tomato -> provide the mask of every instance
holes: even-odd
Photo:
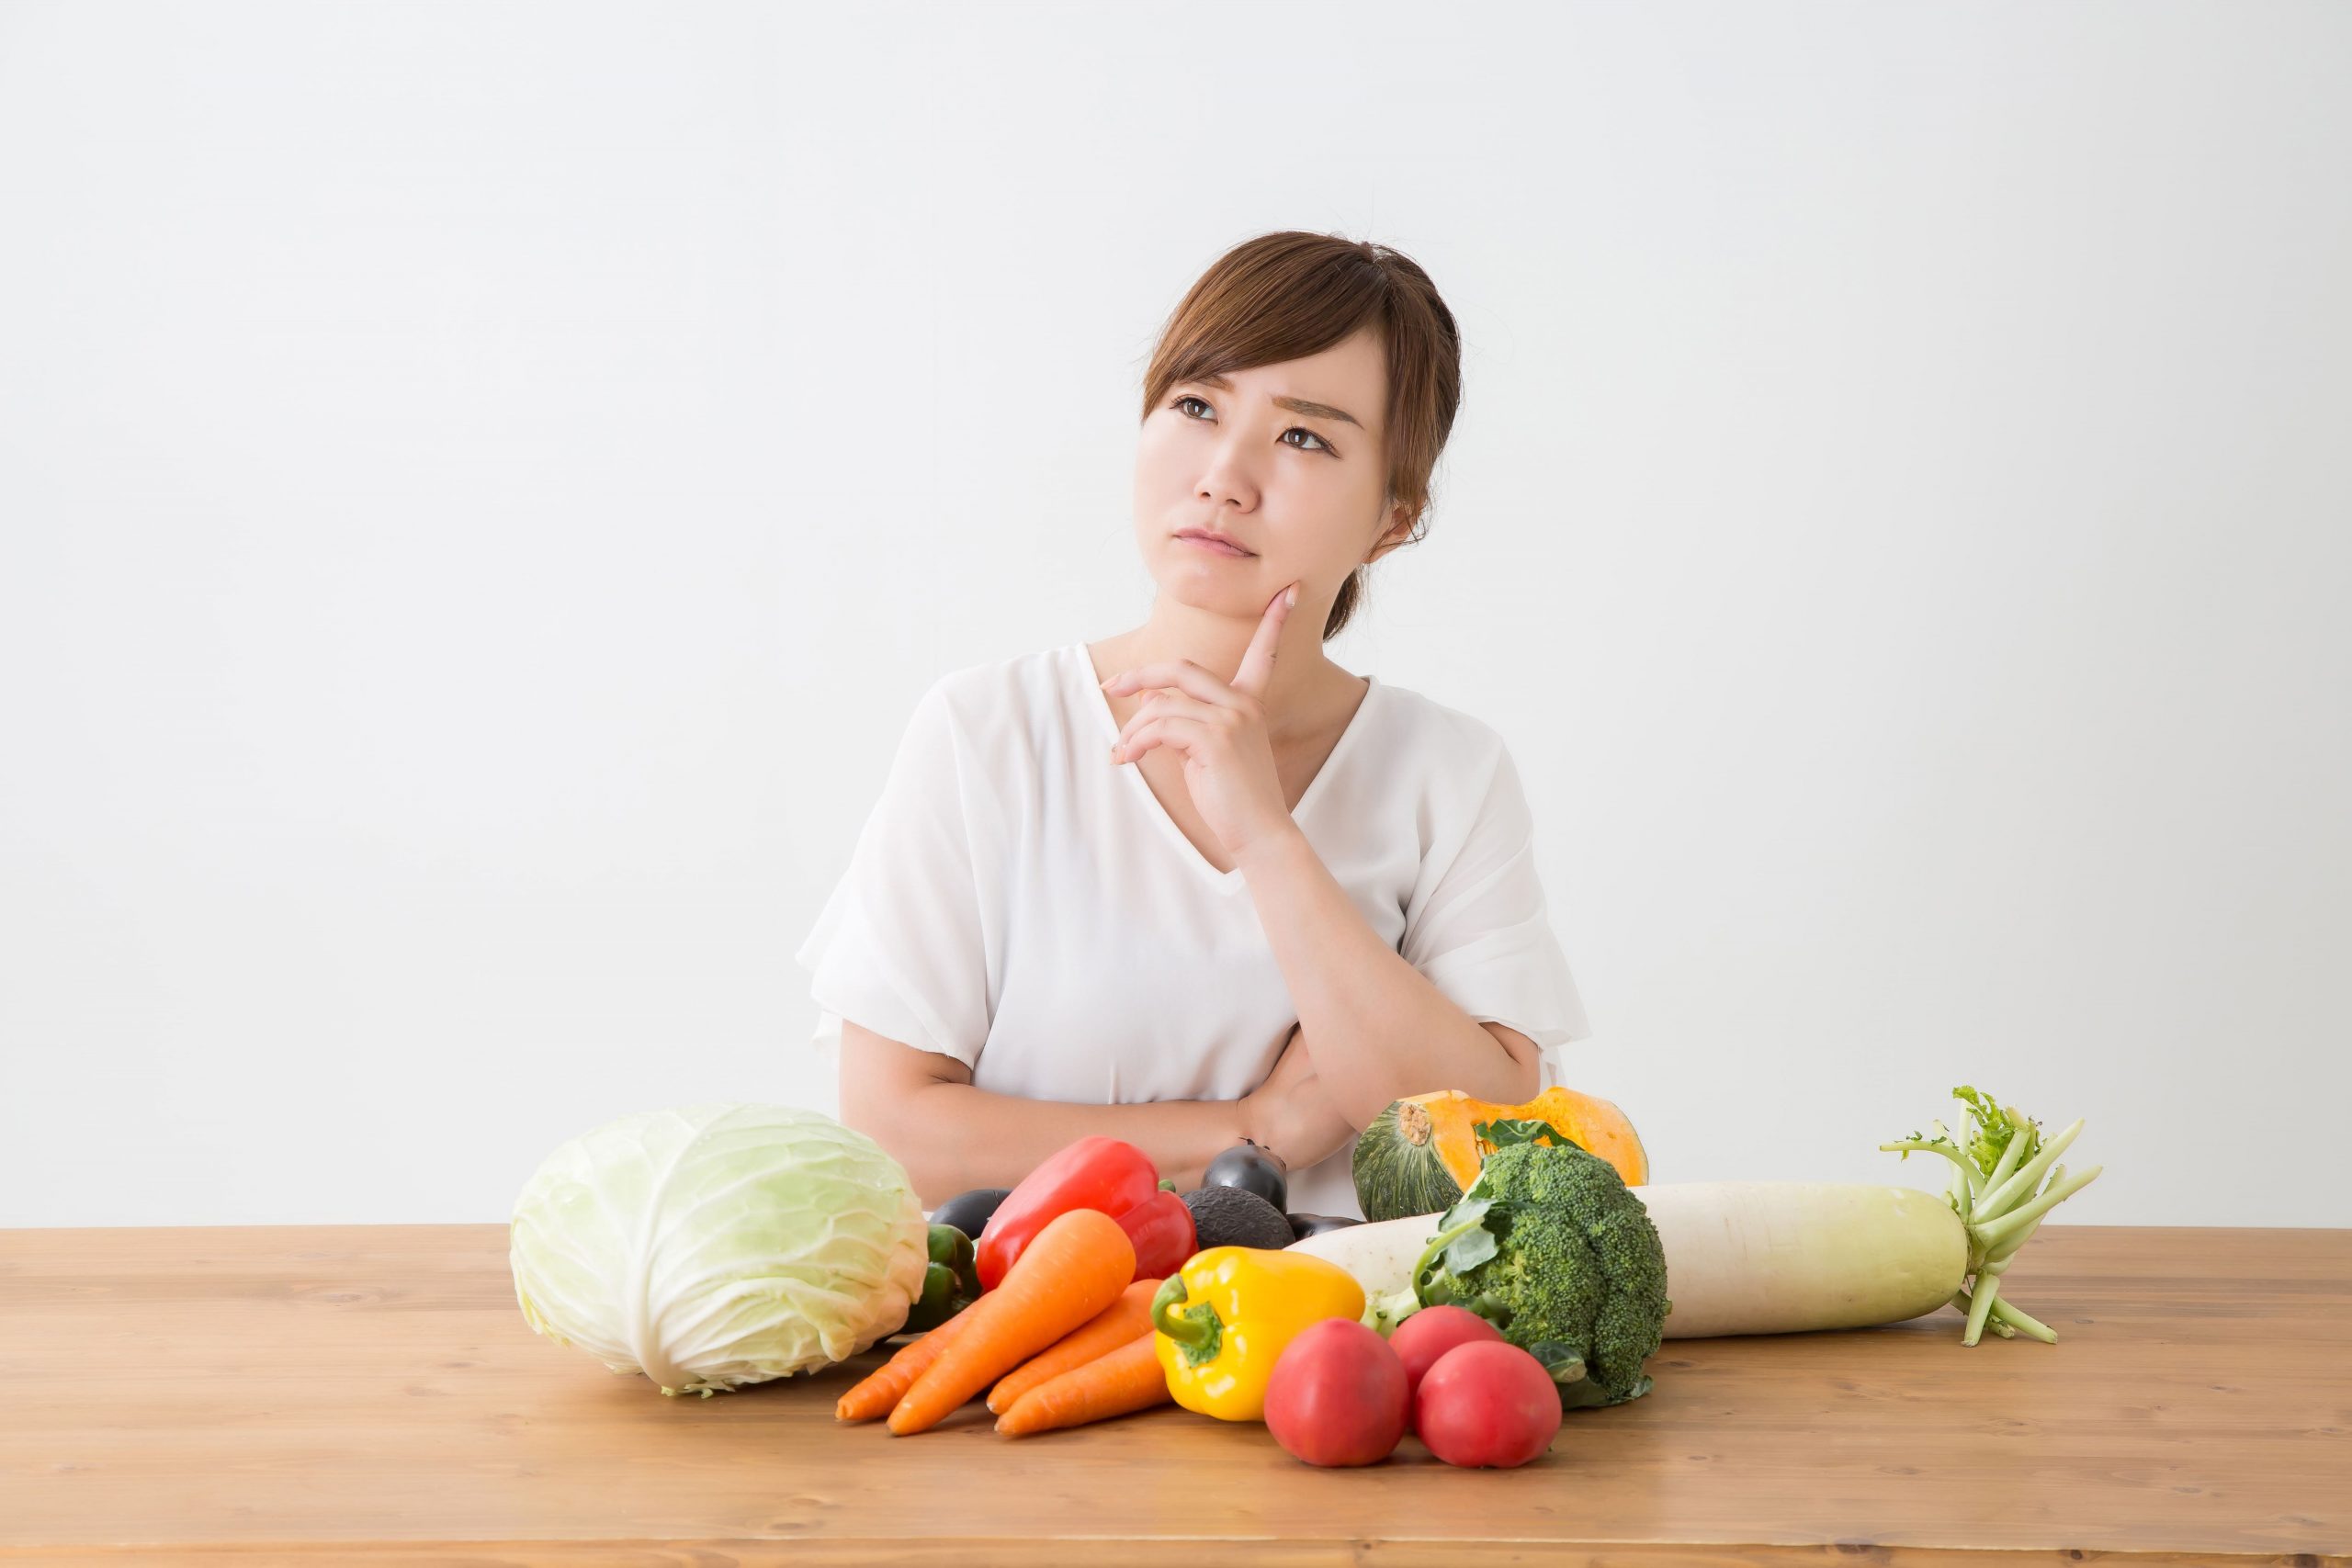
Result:
[[[1404,1367],[1409,1388],[1417,1392],[1428,1370],[1441,1356],[1461,1344],[1477,1341],[1501,1341],[1504,1336],[1487,1319],[1455,1304],[1430,1306],[1414,1313],[1392,1331],[1387,1341]],[[1412,1428],[1408,1414],[1408,1430]]]
[[[1297,1335],[1283,1351],[1268,1381],[1264,1412],[1265,1425],[1279,1444],[1295,1458],[1318,1466],[1356,1466],[1378,1462],[1394,1451],[1405,1429],[1411,1397],[1403,1366],[1385,1340],[1357,1320],[1332,1317],[1317,1322]]]
[[[1459,1466],[1508,1468],[1524,1464],[1546,1450],[1563,1420],[1558,1388],[1542,1364],[1524,1348],[1501,1341],[1472,1340],[1446,1351],[1428,1369],[1415,1395],[1413,1414],[1421,1440],[1441,1461]]]

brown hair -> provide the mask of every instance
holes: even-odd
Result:
[[[1266,233],[1232,247],[1201,276],[1170,316],[1144,378],[1143,415],[1148,419],[1174,384],[1312,355],[1370,326],[1379,329],[1386,352],[1388,400],[1383,424],[1388,477],[1385,503],[1403,503],[1416,530],[1404,542],[1414,543],[1429,502],[1430,474],[1450,434],[1461,397],[1461,352],[1457,323],[1425,271],[1410,258],[1388,247],[1332,234],[1288,231]],[[1342,628],[1365,593],[1369,564],[1358,566],[1340,587],[1322,631],[1326,642]]]

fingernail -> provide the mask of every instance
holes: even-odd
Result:
[[[1294,587],[1286,591],[1285,601],[1286,606],[1295,606],[1297,599],[1297,589]]]

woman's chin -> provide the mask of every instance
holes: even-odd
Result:
[[[1168,600],[1204,613],[1231,618],[1254,621],[1265,612],[1264,596],[1254,594],[1250,586],[1238,585],[1230,581],[1204,581],[1197,575],[1179,572],[1159,578],[1159,593]]]

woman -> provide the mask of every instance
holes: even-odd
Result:
[[[921,699],[845,874],[799,953],[821,1011],[818,1043],[839,1052],[841,1115],[901,1160],[927,1207],[969,1187],[1011,1186],[1057,1148],[1092,1133],[1133,1141],[1186,1190],[1221,1150],[1250,1139],[1288,1167],[1291,1211],[1360,1216],[1350,1168],[1355,1134],[1395,1098],[1448,1088],[1510,1103],[1538,1092],[1544,1052],[1589,1032],[1534,871],[1530,813],[1510,753],[1489,726],[1425,697],[1339,668],[1321,650],[1359,604],[1369,564],[1411,538],[1460,397],[1460,349],[1453,318],[1419,266],[1387,248],[1322,234],[1277,231],[1240,244],[1205,272],[1171,316],[1148,371],[1134,500],[1137,542],[1159,590],[1147,621],[1122,634],[950,672]]]

